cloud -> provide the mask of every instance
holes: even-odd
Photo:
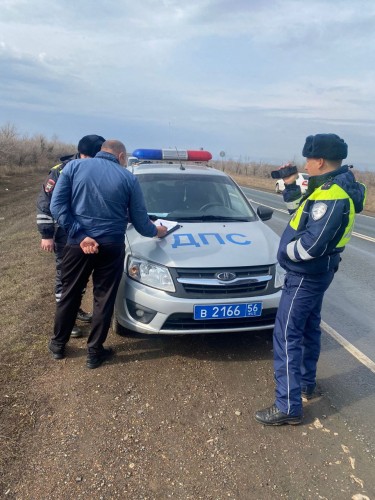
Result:
[[[149,141],[154,147],[159,140],[174,144],[211,144],[217,149],[225,148],[234,155],[286,156],[288,151],[298,152],[305,134],[337,127],[337,132],[369,137],[374,115],[374,71],[371,65],[375,43],[375,5],[372,0],[338,0],[333,3],[321,0],[302,2],[295,0],[238,0],[235,4],[226,0],[145,0],[141,2],[108,0],[89,1],[3,0],[0,24],[0,113],[6,118],[14,116],[42,133],[46,125],[61,137],[73,142],[78,134],[86,135],[85,122],[104,135],[116,136],[116,130],[123,131],[135,148]],[[268,138],[271,133],[273,138],[271,147]]]

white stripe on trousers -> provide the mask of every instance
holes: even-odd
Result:
[[[291,413],[290,412],[290,401],[289,392],[290,394],[289,387],[290,387],[289,382],[289,364],[288,347],[287,332],[290,316],[291,311],[293,306],[294,300],[301,286],[304,279],[304,277],[302,277],[297,289],[292,300],[288,313],[288,319],[285,327],[284,334],[285,343],[286,361],[287,382],[288,392],[288,410],[287,414]]]

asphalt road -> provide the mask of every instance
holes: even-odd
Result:
[[[375,418],[375,324],[374,320],[375,260],[375,218],[359,214],[357,216],[352,239],[345,249],[339,271],[326,294],[322,311],[323,343],[318,375],[321,387],[329,397],[333,407],[340,409],[350,428],[368,443],[373,452],[375,448],[373,425]],[[246,195],[253,203],[254,207],[263,204],[273,208],[274,212],[272,219],[266,223],[280,236],[289,219],[282,196],[247,188],[242,188]]]
[[[375,363],[375,330],[373,304],[375,285],[375,218],[358,214],[351,241],[344,251],[340,269],[326,295],[323,310],[323,321],[332,328],[358,349],[364,353]],[[277,234],[281,234],[289,219],[282,196],[244,188],[244,191],[250,200],[254,202],[254,207],[261,203],[275,209],[274,214],[271,220],[267,223]]]

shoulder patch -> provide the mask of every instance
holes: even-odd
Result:
[[[50,178],[45,185],[45,187],[44,189],[46,193],[48,193],[52,192],[55,186],[56,182],[52,179]]]
[[[325,184],[324,183],[321,187],[322,190],[326,190],[330,189],[333,184],[333,182],[331,179],[329,182],[328,180]]]
[[[328,208],[326,203],[320,202],[315,202],[312,208],[311,215],[313,220],[316,221],[322,218],[325,214]]]

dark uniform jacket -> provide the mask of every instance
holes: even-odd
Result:
[[[338,269],[340,254],[350,239],[353,228],[355,214],[363,210],[366,194],[366,186],[356,181],[347,164],[334,171],[320,176],[310,177],[308,190],[301,198],[301,189],[295,184],[287,185],[283,195],[289,211],[293,215],[281,238],[278,253],[278,259],[281,266],[288,271],[304,274],[316,274]]]
[[[73,159],[78,158],[79,154],[61,157],[60,159],[61,163],[58,164],[51,169],[43,184],[37,199],[37,228],[41,235],[42,239],[53,239],[59,232],[61,237],[65,234],[64,230],[55,223],[50,211],[50,205],[53,192],[57,181],[61,172],[67,163]]]
[[[71,161],[64,169],[54,192],[51,203],[51,211],[54,217],[67,233],[69,244],[78,244],[87,236],[93,238],[100,244],[123,244],[129,216],[135,229],[142,235],[148,237],[153,237],[157,235],[157,228],[151,221],[146,210],[143,194],[138,179],[129,171],[121,166],[117,158],[112,154],[101,150],[92,158]]]

